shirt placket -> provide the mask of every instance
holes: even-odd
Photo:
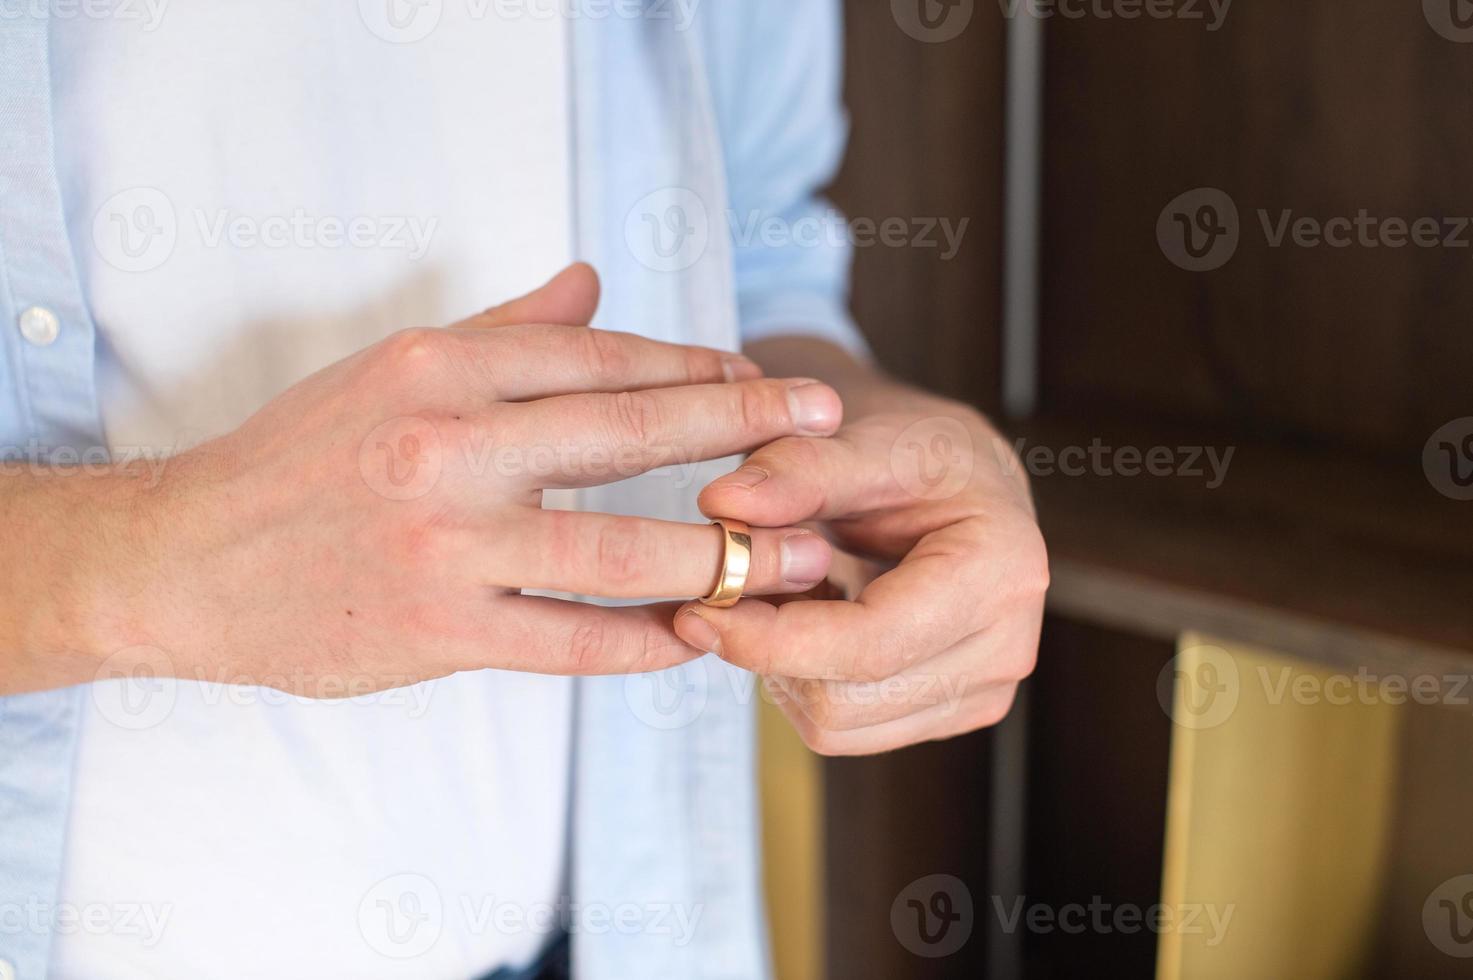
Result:
[[[80,451],[102,444],[95,376],[95,328],[81,291],[56,172],[46,5],[28,5],[18,18],[6,20],[0,33],[0,219],[0,308],[10,403],[3,406],[7,458],[44,456],[48,450],[67,445]]]
[[[94,375],[94,326],[84,302],[68,237],[55,163],[48,31],[50,12],[48,0],[37,0],[6,11],[0,23],[0,460],[46,459],[55,448],[66,446],[82,451],[103,444]],[[0,907],[9,913],[0,924],[0,980],[41,980],[47,973],[69,807],[81,687],[0,699]]]

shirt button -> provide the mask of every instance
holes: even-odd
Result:
[[[60,321],[53,311],[37,306],[26,309],[19,317],[18,324],[22,336],[31,344],[40,347],[50,346],[57,338],[60,330]],[[0,971],[0,980],[5,980],[4,974]]]

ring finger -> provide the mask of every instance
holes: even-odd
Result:
[[[598,514],[555,511],[532,511],[494,539],[481,580],[497,587],[558,591],[609,598],[636,599],[676,598],[708,595],[713,589],[724,564],[725,540],[720,527]],[[802,529],[751,529],[752,562],[744,592],[750,595],[779,595],[805,592],[826,577],[833,552],[821,536]]]

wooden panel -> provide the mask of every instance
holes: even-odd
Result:
[[[1333,692],[1328,672],[1260,650],[1223,644],[1189,633],[1175,664],[1174,736],[1163,901],[1180,927],[1162,931],[1159,980],[1278,977],[1324,980],[1368,975],[1382,904],[1396,783],[1395,771],[1403,714],[1388,701],[1345,701],[1338,696],[1286,696],[1302,681],[1309,691]]]
[[[1468,917],[1466,896],[1473,891],[1473,836],[1468,829],[1473,808],[1473,781],[1467,777],[1468,760],[1473,757],[1473,711],[1467,710],[1473,691],[1466,687],[1445,705],[1408,704],[1402,742],[1396,823],[1393,829],[1385,907],[1381,920],[1378,964],[1372,976],[1402,976],[1436,980],[1469,976],[1473,952],[1473,918]],[[1430,920],[1423,920],[1430,903]]]
[[[807,749],[780,709],[763,699],[759,705],[760,781],[761,790],[765,887],[777,980],[820,980],[823,976],[824,897],[822,768],[818,759]]]
[[[1051,19],[1048,23],[1043,254],[1043,394],[1049,408],[1073,414],[1117,408],[1395,454],[1413,468],[1427,438],[1447,421],[1469,415],[1468,378],[1473,376],[1471,248],[1270,248],[1256,212],[1266,210],[1275,222],[1283,209],[1325,220],[1338,216],[1459,218],[1473,215],[1473,127],[1462,124],[1473,79],[1473,49],[1435,34],[1417,2],[1349,5],[1333,0],[1297,0],[1291,3],[1233,3],[1219,31],[1193,20]],[[1156,219],[1175,195],[1202,186],[1220,188],[1236,201],[1243,235],[1235,257],[1216,272],[1187,272],[1168,263],[1156,241]]]
[[[968,28],[956,39],[938,44],[918,42],[898,28],[889,3],[851,0],[845,4],[848,31],[846,96],[853,122],[849,158],[833,191],[834,200],[853,218],[947,219],[968,222],[958,255],[944,262],[938,249],[871,247],[857,250],[852,308],[883,364],[898,375],[984,407],[996,407],[999,392],[1003,93],[1003,21],[995,5],[979,4]]]
[[[1278,631],[1296,653],[1311,657],[1428,658],[1434,670],[1446,669],[1473,652],[1473,521],[1468,520],[1469,503],[1442,498],[1426,481],[1417,458],[1393,466],[1360,456],[1294,449],[1221,430],[1122,423],[1098,416],[1078,423],[1041,420],[1026,427],[1025,457],[1037,448],[1044,463],[1096,443],[1109,450],[1100,463],[1066,471],[1051,465],[1035,469],[1034,488],[1052,559],[1061,572],[1051,600],[1076,616],[1103,610],[1116,626],[1132,615],[1134,628],[1160,626],[1164,612],[1207,614],[1214,628],[1232,631],[1233,638],[1265,640],[1264,629]],[[1168,447],[1176,463],[1169,475],[1148,475],[1138,464],[1154,447]],[[1234,452],[1219,486],[1212,486],[1203,446],[1223,457]],[[1198,475],[1191,475],[1183,448],[1197,452]],[[1167,629],[1208,626],[1208,622],[1167,621]],[[1121,449],[1136,453],[1136,469],[1125,470]]]
[[[826,847],[829,907],[828,976],[834,980],[930,980],[982,976],[986,957],[985,936],[977,917],[988,914],[989,754],[991,734],[979,733],[945,742],[921,745],[878,758],[830,760],[826,767],[828,820]],[[940,873],[960,880],[975,909],[968,941],[950,956],[919,956],[907,949],[892,927],[891,908],[898,896],[920,880]]]
[[[1003,21],[997,6],[979,3],[969,27],[953,40],[939,44],[921,43],[900,30],[888,2],[847,0],[847,99],[853,122],[850,155],[832,195],[851,217],[968,220],[959,254],[945,262],[935,249],[873,247],[857,250],[853,302],[856,317],[886,368],[906,379],[989,409],[999,402]],[[940,873],[960,878],[980,904],[986,894],[991,737],[981,734],[938,745],[928,745],[873,759],[832,761],[827,766],[828,976],[845,980],[980,976],[987,950],[979,933],[952,956],[930,959],[909,953],[891,930],[891,904],[903,889],[923,876]]]
[[[1159,900],[1171,725],[1157,698],[1157,677],[1176,651],[1174,643],[1101,629],[1053,616],[1047,620],[1038,672],[1029,683],[1030,742],[1027,805],[1026,895],[1029,906],[1037,904],[1056,917],[1069,905],[1088,906],[1097,899],[1115,907],[1148,908]],[[1022,932],[1025,976],[1046,980],[1098,975],[1100,963],[1109,962],[1116,976],[1149,977],[1153,971],[1157,946],[1151,933],[1066,932],[1058,928]],[[1010,915],[1018,896],[999,896]]]

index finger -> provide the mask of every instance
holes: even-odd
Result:
[[[484,429],[500,443],[526,455],[525,484],[541,489],[572,488],[613,483],[612,475],[626,479],[660,467],[717,459],[749,451],[786,435],[825,436],[839,428],[843,409],[837,393],[825,384],[805,379],[747,381],[729,384],[674,387],[603,394],[577,394],[500,408]]]
[[[468,346],[465,352],[489,377],[496,401],[517,402],[580,393],[602,393],[747,380],[762,376],[754,362],[737,353],[653,340],[628,333],[598,330],[583,326],[552,324],[526,324],[487,330],[452,328],[452,334]]]

